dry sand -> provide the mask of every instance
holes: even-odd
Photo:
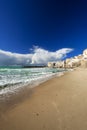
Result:
[[[1,111],[0,118],[0,130],[87,130],[87,69],[77,69],[79,70],[74,70],[76,71],[66,73],[64,76],[54,78],[42,84],[35,88],[34,89],[30,97],[28,95],[28,91],[27,93],[26,91],[27,95],[25,99],[20,101],[18,97],[18,99],[16,98],[15,100],[19,100],[19,104],[18,102],[15,107],[11,107],[9,110],[9,104],[7,103],[5,107],[6,107],[7,111]],[[13,99],[13,103],[14,105],[14,101]]]

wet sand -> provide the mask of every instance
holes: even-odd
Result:
[[[87,130],[87,69],[78,69],[72,72],[69,72],[64,75],[63,76],[54,78],[44,83],[33,89],[32,90],[32,94],[28,95],[28,90],[25,91],[24,94],[22,93],[18,96],[14,95],[17,97],[12,100],[13,101],[7,102],[7,104],[6,105],[2,105],[0,113],[0,130]],[[13,106],[15,107],[10,107]],[[11,106],[10,104],[11,102]],[[4,112],[3,110],[4,108]]]

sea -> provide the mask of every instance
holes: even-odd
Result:
[[[13,93],[17,92],[21,89],[24,88],[22,89],[26,88],[26,86],[30,87],[31,88],[36,86],[43,82],[44,82],[50,79],[55,76],[59,76],[63,74],[66,70],[65,69],[51,68],[46,67],[44,68],[25,68],[18,66],[12,67],[14,66],[7,67],[9,66],[5,67],[7,66],[1,66],[0,69],[0,95],[8,93]]]

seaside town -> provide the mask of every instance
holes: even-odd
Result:
[[[77,56],[72,57],[74,58],[69,58],[65,60],[56,62],[48,62],[48,67],[61,68],[74,68],[78,67],[87,68],[87,49],[85,49],[82,54],[81,54]]]

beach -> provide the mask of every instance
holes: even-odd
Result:
[[[69,72],[67,72],[63,75],[59,77],[52,78],[52,79],[47,81],[32,89],[27,89],[23,92],[22,92],[18,95],[16,95],[9,101],[2,103],[0,103],[0,130],[87,130],[87,69],[82,68],[78,68],[73,71]]]

